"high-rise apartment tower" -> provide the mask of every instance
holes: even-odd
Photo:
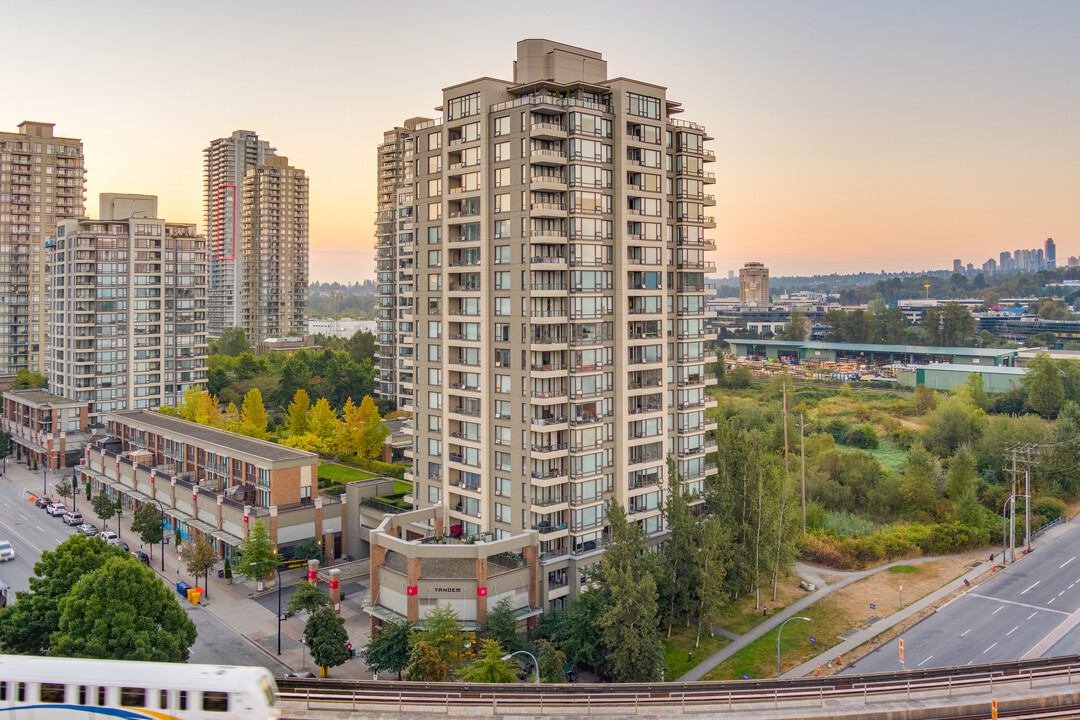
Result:
[[[391,400],[401,409],[413,409],[415,339],[413,310],[415,235],[415,164],[414,129],[419,125],[432,123],[428,118],[413,118],[384,134],[383,142],[378,146],[376,240],[378,305],[376,310],[378,375],[376,390],[381,397]]]
[[[48,371],[50,392],[62,397],[89,402],[91,419],[112,411],[178,405],[188,388],[205,388],[207,350],[206,315],[208,262],[206,240],[196,234],[196,224],[167,222],[157,217],[157,197],[149,195],[101,194],[99,219],[62,220],[58,223],[52,257],[50,304],[50,361]]]
[[[243,215],[242,206],[243,184],[249,168],[262,164],[277,151],[253,131],[237,130],[228,137],[214,139],[204,151],[204,197],[206,238],[209,245],[210,261],[210,279],[208,331],[211,337],[218,337],[225,328],[242,326],[242,303],[239,296],[243,285],[243,265],[240,259]]]
[[[53,136],[53,124],[27,121],[19,124],[17,133],[0,132],[0,372],[13,373],[23,369],[46,373],[49,362],[47,335],[49,328],[48,294],[49,290],[48,267],[58,219],[81,218],[85,212],[85,174],[82,141],[78,139]]]
[[[556,606],[586,578],[606,536],[606,503],[616,499],[650,536],[660,538],[665,531],[660,503],[668,478],[666,458],[673,457],[684,487],[702,504],[705,477],[716,470],[706,465],[706,386],[714,382],[704,368],[717,357],[706,349],[704,273],[715,269],[705,254],[716,246],[704,236],[715,223],[705,210],[716,202],[704,189],[715,179],[705,166],[714,159],[704,126],[676,118],[682,109],[660,85],[610,75],[600,53],[544,40],[520,41],[512,81],[480,78],[443,89],[443,119],[413,125],[403,162],[416,173],[400,192],[412,192],[412,224],[394,230],[414,236],[416,280],[412,294],[415,336],[414,499],[420,507],[440,506],[439,519],[450,535],[504,537],[532,529],[539,531],[540,554],[549,582],[543,584],[546,607]]]
[[[309,181],[304,171],[289,165],[287,157],[274,156],[266,159],[266,163],[248,168],[243,185],[243,207],[241,259],[241,325],[252,344],[267,338],[306,333],[309,243]]]

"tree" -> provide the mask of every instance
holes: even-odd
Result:
[[[440,660],[445,663],[449,671],[454,671],[460,664],[464,649],[465,640],[457,613],[451,605],[439,603],[430,610],[424,620],[423,630],[419,631],[417,640],[425,642],[435,649]]]
[[[311,616],[321,609],[329,607],[329,598],[325,592],[315,584],[305,581],[296,584],[295,590],[288,600],[287,608],[290,613],[295,615],[305,610]]]
[[[566,610],[560,613],[551,638],[553,644],[566,654],[572,665],[584,665],[597,670],[602,669],[605,661],[603,645],[597,628],[605,610],[605,596],[603,591],[597,588],[588,588],[572,598]]]
[[[321,563],[326,563],[326,556],[322,551],[321,543],[315,538],[308,538],[292,546],[291,550],[293,560],[309,560],[313,559],[317,560]]]
[[[239,564],[239,573],[247,579],[252,580],[264,577],[279,565],[279,559],[268,529],[261,518],[253,523],[249,531],[248,540],[241,546],[240,551],[241,560]]]
[[[185,563],[188,573],[195,578],[197,584],[197,577],[200,572],[204,574],[204,591],[208,599],[208,570],[215,566],[219,560],[218,554],[205,535],[198,533],[193,542],[188,542],[183,546],[180,554],[181,560]]]
[[[282,364],[278,385],[270,399],[277,406],[284,407],[290,400],[294,400],[297,392],[306,389],[310,384],[312,377],[311,371],[305,359],[309,356],[305,351],[291,356]]]
[[[487,612],[486,618],[480,629],[479,636],[496,642],[508,653],[522,649],[524,645],[523,638],[518,634],[517,622],[509,597],[503,597],[494,607]]]
[[[601,634],[608,658],[612,679],[616,682],[655,682],[661,679],[665,656],[658,630],[656,585],[651,573],[634,573],[629,567],[616,567],[604,575],[610,598],[610,604],[600,620]]]
[[[212,343],[210,350],[210,355],[219,354],[234,357],[253,352],[252,348],[246,337],[243,328],[225,328],[218,339]]]
[[[946,496],[955,502],[959,502],[966,495],[974,493],[978,477],[976,473],[976,460],[970,445],[964,444],[959,447],[950,459],[946,482]]]
[[[344,619],[335,614],[328,606],[318,610],[310,616],[305,626],[304,635],[306,643],[314,662],[322,668],[322,677],[328,676],[328,668],[344,664],[349,658],[348,644],[349,638],[344,626]]]
[[[378,669],[398,673],[398,679],[409,664],[409,643],[412,632],[412,623],[406,620],[396,622],[385,623],[378,634],[372,636],[367,645],[360,654],[366,665],[374,671]]]
[[[920,443],[916,443],[906,454],[900,488],[904,511],[911,516],[922,519],[928,518],[937,498],[936,484],[940,476],[940,464]]]
[[[29,389],[46,388],[48,384],[47,378],[41,372],[25,370],[26,369],[17,371],[16,378],[13,389]]]
[[[696,574],[697,566],[694,557],[697,553],[698,529],[688,498],[684,495],[675,459],[669,455],[667,462],[667,472],[668,484],[664,509],[666,524],[670,534],[661,551],[661,560],[656,566],[658,571],[657,584],[660,596],[660,612],[669,637],[675,623],[689,618],[694,609],[693,588],[699,580]]]
[[[301,435],[293,435],[281,439],[280,444],[284,446],[321,455],[327,455],[331,454],[331,445],[314,434],[309,432]]]
[[[789,341],[804,341],[809,339],[810,329],[806,314],[799,310],[791,310],[788,321],[778,335],[778,339]]]
[[[695,641],[695,648],[699,646],[702,627],[708,626],[711,630],[713,620],[720,609],[727,601],[729,596],[725,589],[726,569],[726,558],[730,555],[731,549],[729,531],[719,519],[713,516],[707,516],[702,523],[698,548],[695,559],[698,565],[698,582],[696,587],[697,613],[697,631]]]
[[[345,344],[345,350],[353,361],[357,363],[361,363],[365,360],[370,360],[374,357],[377,345],[375,336],[373,333],[365,331],[357,331]]]
[[[1065,400],[1065,394],[1064,385],[1059,367],[1048,353],[1039,353],[1026,364],[1027,372],[1021,379],[1021,385],[1027,392],[1027,401],[1031,409],[1044,417],[1051,418],[1057,414]]]
[[[498,641],[488,638],[480,639],[481,649],[477,658],[463,674],[463,679],[468,682],[483,683],[513,683],[518,681],[517,666],[512,660],[502,660],[505,652]]]
[[[990,410],[991,405],[991,401],[984,388],[984,382],[980,373],[976,372],[969,373],[967,380],[963,385],[974,404],[985,412]]]
[[[51,551],[42,551],[40,560],[34,565],[34,575],[28,579],[29,590],[16,593],[17,601],[0,610],[0,647],[8,652],[41,655],[49,649],[53,633],[59,629],[60,611],[59,603],[83,578],[104,565],[109,558],[116,557],[131,559],[130,554],[118,548],[82,535],[74,535]]]
[[[135,511],[132,518],[132,530],[144,544],[149,544],[152,557],[152,546],[157,543],[161,543],[163,536],[163,525],[159,509],[149,502],[144,502]]]
[[[105,493],[103,488],[97,495],[94,495],[91,503],[95,514],[106,524],[116,513],[116,501]]]
[[[261,439],[267,439],[268,418],[260,390],[253,387],[245,396],[241,410],[241,425],[239,431],[242,434]]]
[[[70,480],[65,475],[54,487],[55,494],[66,501],[74,495],[74,490]]]
[[[59,627],[52,635],[48,654],[63,657],[106,658],[148,662],[185,662],[197,635],[196,627],[168,587],[159,580],[153,572],[129,555],[122,552],[107,559],[103,566],[82,577],[71,591],[59,601]]]
[[[320,398],[311,409],[309,420],[310,431],[320,439],[328,443],[333,441],[336,435],[339,423],[336,413],[330,406],[326,398]]]
[[[428,642],[421,640],[414,643],[410,652],[409,662],[403,678],[408,681],[445,682],[449,676],[449,667],[447,662],[441,658],[438,649]]]
[[[566,673],[564,669],[567,663],[567,657],[565,653],[557,649],[548,639],[540,638],[537,642],[539,672],[541,681],[545,683],[564,683],[566,679]]]
[[[177,414],[183,419],[200,424],[218,427],[222,426],[221,414],[217,399],[204,390],[189,388],[185,391],[182,403],[176,410]]]
[[[918,384],[915,389],[913,394],[916,413],[921,414],[925,413],[935,408],[936,402],[934,391],[924,384]]]
[[[382,419],[372,397],[369,395],[364,397],[359,409],[361,425],[359,454],[366,458],[376,458],[381,455],[385,439],[389,435],[389,431]]]
[[[310,408],[310,400],[306,391],[302,389],[298,389],[295,394],[292,402],[289,406],[287,415],[290,433],[291,436],[297,436],[302,435],[308,432],[308,415]]]
[[[970,345],[977,329],[975,320],[969,309],[958,303],[947,303],[941,312],[941,334],[940,339],[942,345],[953,347]]]
[[[347,454],[359,455],[361,446],[362,422],[359,410],[349,398],[342,410],[342,418],[335,436],[334,448],[337,453],[342,455]]]

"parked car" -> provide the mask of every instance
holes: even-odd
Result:
[[[84,534],[88,536],[96,536],[99,532],[97,526],[91,523],[84,523],[77,528],[77,532]]]
[[[114,538],[107,541],[109,545],[113,546],[118,547],[123,550],[129,550],[129,547],[126,542],[118,538]]]
[[[15,552],[13,547],[9,541],[0,540],[0,561],[6,562],[15,558]]]
[[[38,496],[35,503],[39,508],[47,508],[49,504],[53,504],[53,500],[46,496]]]
[[[109,541],[114,540],[119,538],[118,534],[114,532],[110,531],[106,531],[98,533],[97,537],[102,540]]]
[[[61,518],[65,524],[70,526],[75,525],[81,525],[83,522],[83,517],[81,513],[75,512],[68,512]]]
[[[67,509],[65,504],[61,503],[54,503],[49,505],[46,510],[49,514],[55,517],[62,516],[67,513]]]
[[[139,551],[131,551],[134,556],[141,562],[145,565],[149,566],[149,556],[145,552]]]

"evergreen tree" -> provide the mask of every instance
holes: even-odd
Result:
[[[238,563],[238,572],[250,581],[267,576],[271,570],[275,569],[280,562],[272,539],[264,521],[260,518],[251,525],[247,541],[240,547],[240,559]]]
[[[455,672],[461,664],[465,640],[457,613],[451,605],[439,603],[432,609],[428,613],[424,619],[424,628],[417,632],[417,642],[424,642],[435,650],[439,659],[445,664],[450,672]]]
[[[906,454],[903,475],[900,482],[900,490],[904,513],[918,519],[929,519],[937,497],[936,484],[940,476],[940,464],[920,443],[916,443]]]
[[[615,566],[605,573],[605,581],[610,598],[608,607],[600,621],[601,633],[612,679],[616,682],[655,682],[661,679],[664,666],[664,650],[659,636],[656,599],[656,585],[651,572],[637,573],[629,566]]]
[[[442,658],[438,649],[429,642],[422,640],[417,640],[412,646],[409,657],[409,663],[405,671],[404,679],[408,681],[437,682],[446,682],[449,677],[449,664]]]
[[[950,460],[946,483],[946,496],[956,502],[970,493],[974,493],[977,481],[976,466],[976,460],[970,446],[965,444],[959,447]]]
[[[1055,361],[1046,353],[1040,353],[1026,363],[1027,373],[1021,378],[1021,385],[1027,392],[1027,401],[1030,408],[1044,417],[1051,418],[1057,414],[1065,400],[1064,385],[1059,367]]]
[[[361,651],[360,655],[369,668],[398,673],[399,680],[402,672],[408,667],[410,655],[409,645],[412,632],[412,624],[406,620],[396,622],[384,623],[379,633],[371,637],[366,647]]]
[[[321,609],[329,607],[330,601],[325,591],[315,584],[303,580],[295,586],[295,590],[288,600],[287,608],[290,613],[295,615],[305,610],[309,615],[313,615]]]
[[[502,660],[506,653],[497,640],[485,638],[480,640],[481,648],[477,658],[463,674],[463,679],[468,682],[481,683],[513,683],[518,681],[517,666],[512,660]]]
[[[656,583],[660,593],[660,608],[663,624],[667,626],[667,634],[670,639],[672,627],[676,622],[687,621],[694,611],[694,587],[698,584],[696,555],[698,551],[699,529],[688,500],[684,495],[675,460],[669,456],[667,463],[668,485],[664,513],[669,535],[660,552],[660,561],[656,565],[658,572]]]
[[[163,536],[163,527],[161,515],[158,508],[152,502],[143,502],[133,513],[131,529],[140,539],[143,543],[149,545],[152,558],[153,544],[161,543]]]
[[[488,610],[484,623],[480,626],[479,637],[495,641],[508,653],[517,651],[524,647],[524,641],[517,628],[517,621],[509,597],[503,597],[494,607]]]

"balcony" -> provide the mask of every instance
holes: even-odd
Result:
[[[567,136],[567,131],[561,124],[548,122],[533,122],[530,127],[530,133],[532,137],[539,139],[550,139],[554,140],[565,139]]]
[[[530,152],[530,162],[535,165],[549,165],[556,166],[565,165],[567,161],[567,157],[566,153],[559,150],[545,149],[537,149]]]
[[[565,191],[568,187],[566,179],[560,175],[541,174],[536,175],[532,175],[530,179],[530,189],[540,191],[544,190],[555,191]]]
[[[541,218],[547,217],[554,218],[565,216],[567,209],[566,205],[562,203],[530,203],[530,216]]]
[[[566,269],[568,266],[566,256],[550,255],[538,255],[530,258],[530,270],[539,271],[544,271]]]

